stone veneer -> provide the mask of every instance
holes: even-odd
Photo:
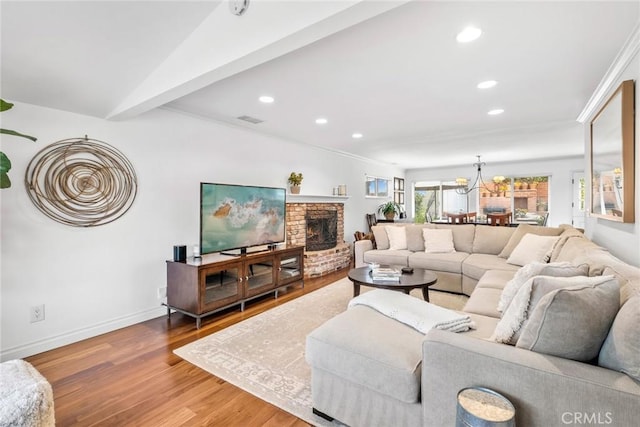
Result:
[[[304,256],[304,278],[318,277],[340,269],[349,267],[351,263],[351,246],[344,241],[344,203],[287,203],[286,218],[286,233],[287,243],[293,245],[306,245],[306,214],[308,210],[327,211],[325,210],[337,211],[337,245],[329,249],[318,251],[305,251]]]

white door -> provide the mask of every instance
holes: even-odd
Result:
[[[586,197],[585,176],[584,172],[574,172],[572,176],[572,192],[573,196],[572,201],[572,225],[577,228],[584,228],[586,211],[585,209]]]

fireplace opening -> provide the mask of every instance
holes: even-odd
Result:
[[[319,251],[334,248],[337,244],[337,220],[338,218],[337,211],[307,211],[306,216],[306,251]]]

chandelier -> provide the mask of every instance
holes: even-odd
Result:
[[[485,163],[481,161],[481,156],[476,154],[477,160],[473,165],[477,170],[477,175],[471,187],[469,187],[467,178],[462,178],[460,177],[456,178],[456,191],[458,194],[465,195],[478,188],[481,186],[486,187],[482,177],[482,166],[485,166]]]

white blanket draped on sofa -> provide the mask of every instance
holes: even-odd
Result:
[[[463,332],[476,327],[474,322],[467,315],[435,305],[414,297],[395,291],[378,289],[366,293],[354,298],[349,302],[348,307],[350,308],[356,305],[363,305],[368,306],[386,316],[409,326],[424,334],[433,328],[453,332]]]

